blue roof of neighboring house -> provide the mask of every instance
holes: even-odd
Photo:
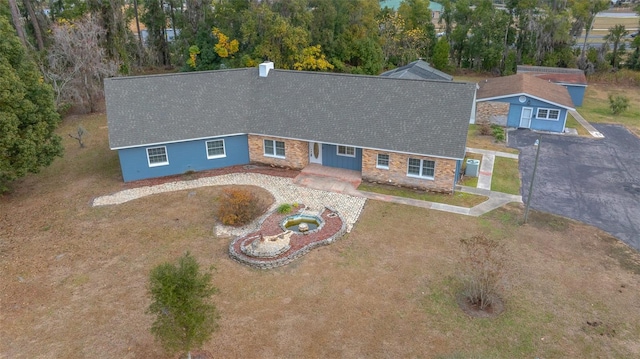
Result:
[[[112,78],[104,80],[110,147],[116,149],[244,133],[249,133],[378,149],[451,158],[464,158],[467,132],[477,84],[439,81],[407,80],[384,77],[284,70],[271,70],[266,77],[260,77],[256,68]]]
[[[380,6],[381,8],[388,7],[394,10],[398,10],[399,7],[402,0],[381,0],[380,2]],[[443,11],[443,7],[444,6],[439,3],[433,1],[429,1],[429,9],[434,12],[441,12]]]

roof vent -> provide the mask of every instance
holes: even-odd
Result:
[[[262,77],[267,77],[270,70],[274,69],[274,63],[270,61],[267,61],[260,64],[259,65],[259,76]]]

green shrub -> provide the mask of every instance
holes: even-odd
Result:
[[[250,191],[243,189],[231,188],[233,189],[225,189],[222,196],[220,197],[216,214],[219,221],[226,225],[239,226],[249,223],[266,211],[267,205],[257,197]]]
[[[493,125],[491,126],[492,130],[492,134],[493,136],[496,140],[501,142],[505,140],[505,134],[504,130],[501,126],[497,125]]]
[[[620,95],[615,95],[609,94],[608,99],[609,97],[610,108],[613,114],[617,115],[622,113],[626,111],[628,109],[629,105],[629,100],[626,96]]]
[[[283,214],[287,214],[291,212],[292,211],[292,207],[290,204],[284,203],[285,204],[281,204],[277,209],[278,213]]]

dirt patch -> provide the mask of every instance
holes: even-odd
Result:
[[[502,299],[498,297],[493,299],[492,303],[483,309],[477,304],[472,303],[464,295],[459,295],[457,299],[458,305],[462,311],[471,317],[476,318],[491,318],[496,317],[502,313],[505,308]]]

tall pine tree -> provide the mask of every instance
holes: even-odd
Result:
[[[7,17],[0,15],[0,192],[6,191],[10,182],[29,173],[37,173],[39,169],[52,163],[55,157],[62,155],[63,150],[60,137],[54,133],[61,119],[55,109],[53,92],[50,86],[44,82],[34,62],[26,53]]]

